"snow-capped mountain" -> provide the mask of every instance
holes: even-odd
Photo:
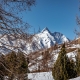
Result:
[[[53,35],[55,39],[56,43],[60,44],[65,42],[69,42],[70,41],[66,36],[59,32],[54,32]]]
[[[61,33],[57,32],[51,33],[48,28],[44,28],[40,33],[36,34],[33,36],[31,41],[27,41],[23,39],[14,38],[13,36],[9,35],[2,35],[4,36],[0,35],[0,52],[4,54],[5,53],[7,53],[11,51],[11,50],[16,51],[20,50],[24,52],[24,53],[28,53],[32,52],[45,48],[49,48],[55,44],[56,43],[60,44],[65,42],[69,42],[69,40],[70,39],[66,38],[66,36]]]
[[[40,48],[49,48],[55,44],[57,44],[55,43],[59,44],[66,42],[69,42],[69,40],[66,36],[59,32],[57,32],[51,33],[48,28],[44,28],[41,32],[41,33],[36,34],[33,39],[33,41],[37,42]]]

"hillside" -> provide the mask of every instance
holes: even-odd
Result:
[[[37,51],[28,55],[28,56],[30,60],[29,66],[29,70],[32,72],[40,72],[51,71],[54,63],[55,62],[57,58],[62,45],[63,44],[58,44],[56,45],[55,45],[49,48],[40,50],[41,51]],[[76,39],[75,42],[73,39],[73,41],[66,43],[66,50],[67,54],[66,54],[69,58],[74,60],[75,62],[75,56],[77,55],[77,51],[79,47],[80,49],[80,45],[77,43],[75,43]]]
[[[10,34],[6,35],[7,34],[3,35],[1,33],[0,38],[0,53],[5,54],[10,52],[11,51],[17,51],[15,52],[20,51],[21,51],[27,54],[33,52],[38,51],[42,49],[46,49],[51,47],[52,46],[57,43],[58,44],[64,43],[65,42],[69,42],[69,40],[70,39],[66,38],[66,36],[59,32],[57,32],[51,33],[48,28],[44,28],[41,32],[32,36],[27,39],[21,38],[23,36],[24,38],[23,34],[22,36],[18,34],[16,35],[19,37],[14,37],[14,36]]]
[[[51,33],[48,29],[49,28],[44,28],[46,29],[43,29],[40,33],[36,34],[30,38],[32,39],[28,41],[24,39],[19,38],[21,39],[19,39],[14,37],[15,36],[7,35],[3,35],[0,39],[0,51],[3,55],[4,54],[8,53],[12,51],[16,51],[17,52],[19,50],[27,54],[24,55],[29,58],[29,62],[28,66],[29,70],[30,74],[29,72],[29,77],[30,79],[34,77],[35,80],[39,79],[42,80],[42,79],[44,80],[44,79],[48,80],[48,78],[50,78],[50,80],[52,79],[53,80],[52,78],[53,77],[48,75],[49,73],[50,75],[53,67],[54,62],[56,61],[59,54],[59,52],[62,46],[62,42],[63,44],[65,41],[66,50],[67,54],[66,54],[69,58],[74,60],[75,62],[75,56],[77,55],[77,51],[79,47],[80,49],[79,40],[80,42],[80,38],[74,39],[76,40],[71,41],[62,34],[58,32]],[[42,78],[39,77],[39,75],[43,77]],[[35,76],[35,77],[33,76],[34,74]],[[44,77],[42,76],[46,76],[45,77]],[[50,77],[46,77],[48,76]],[[75,80],[74,78],[73,80]],[[38,73],[40,74],[37,74]]]
[[[50,72],[42,72],[40,73],[30,73],[28,74],[28,78],[32,80],[54,80],[52,76],[52,73]],[[80,80],[80,77],[76,77],[78,78],[68,79],[71,80]]]

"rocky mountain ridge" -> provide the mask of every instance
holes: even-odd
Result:
[[[7,53],[11,51],[18,51],[19,50],[27,54],[28,53],[29,53],[43,49],[49,48],[55,44],[57,43],[60,44],[65,42],[69,42],[69,40],[66,36],[59,32],[57,32],[51,33],[48,28],[44,28],[40,33],[36,34],[33,36],[31,41],[29,41],[22,39],[14,38],[14,36],[8,35],[3,35],[0,39],[0,53],[6,54]]]

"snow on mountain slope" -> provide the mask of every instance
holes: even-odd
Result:
[[[39,73],[29,73],[28,75],[28,79],[33,80],[54,80],[52,76],[52,73],[50,72],[41,72]]]
[[[29,73],[28,75],[28,79],[33,80],[54,80],[52,74],[52,72],[41,72],[37,73]],[[80,80],[80,77],[76,77],[78,78],[68,79],[71,80]]]
[[[53,75],[52,77],[52,72],[50,71],[46,71],[48,72],[42,72],[30,73],[28,74],[28,78],[31,80],[54,80]],[[53,58],[49,58],[54,60],[51,60],[51,64],[50,62],[47,64],[50,64],[48,68],[51,66],[53,67],[53,65],[57,58],[58,57],[58,53],[56,53],[56,49],[55,51],[53,51],[52,55],[53,53],[55,58],[51,57]],[[67,53],[67,55],[68,57],[73,59],[74,60],[75,60],[76,52],[77,51],[75,51]],[[40,63],[38,62],[37,64],[32,66],[31,69],[34,70],[35,68],[38,69],[37,65],[38,67]],[[80,80],[80,77],[76,77],[78,78],[68,79],[71,80]],[[39,58],[42,59],[42,57]],[[42,67],[42,66],[41,65],[41,67]]]
[[[54,32],[53,35],[55,39],[55,41],[59,44],[66,42],[69,42],[69,40],[70,39],[66,38],[66,36],[61,33],[57,32]]]
[[[69,42],[69,40],[70,39],[66,38],[66,36],[61,33],[57,32],[51,33],[48,28],[44,28],[41,32],[41,33],[34,35],[36,36],[32,39],[36,42],[38,43],[36,44],[38,44],[40,48],[49,48],[55,44],[56,43],[60,44],[65,42]]]
[[[60,45],[60,43],[69,42],[68,38],[67,38],[62,34],[58,32],[51,33],[48,28],[44,28],[40,33],[34,35],[31,42],[29,42],[25,40],[21,39],[17,39],[10,35],[3,35],[5,36],[0,35],[1,39],[0,37],[0,48],[1,46],[2,50],[0,50],[1,53],[5,53],[4,49],[5,50],[9,52],[11,50],[16,51],[20,50],[24,52],[24,53],[28,53],[32,52],[37,51],[44,48],[49,48],[55,44],[55,43],[59,43]]]

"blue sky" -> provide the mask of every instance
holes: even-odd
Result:
[[[59,32],[61,32],[62,33],[70,39],[74,39],[75,38],[74,29],[77,27],[76,22],[76,16],[78,15],[79,11],[79,1],[77,0],[36,0],[36,5],[31,8],[31,11],[27,11],[27,13],[24,13],[23,20],[30,24],[32,27],[32,29],[31,27],[29,31],[32,32],[30,33],[34,32],[34,27],[36,32],[37,32],[39,28],[39,26],[41,30],[46,27],[48,27],[48,29],[52,32],[56,32],[54,31]]]

